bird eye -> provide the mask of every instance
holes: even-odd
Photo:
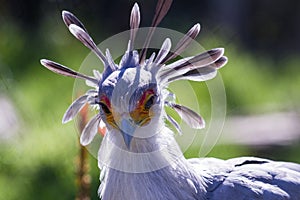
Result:
[[[151,95],[147,101],[146,102],[144,106],[145,109],[148,110],[153,106],[155,98],[155,95]]]
[[[105,104],[101,102],[99,104],[101,108],[106,114],[110,114],[111,112],[106,104]]]

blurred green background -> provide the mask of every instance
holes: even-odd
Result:
[[[56,75],[43,68],[39,63],[40,58],[49,58],[77,70],[89,51],[69,33],[61,19],[61,11],[65,9],[73,12],[84,23],[96,42],[100,42],[112,35],[128,29],[129,14],[134,1],[97,1],[31,0],[27,1],[13,0],[0,0],[0,133],[0,199],[74,199],[77,193],[76,178],[77,162],[79,151],[78,136],[74,122],[62,126],[61,121],[64,112],[71,102],[74,80]],[[228,124],[225,122],[225,129],[220,141],[208,155],[220,158],[251,155],[296,162],[300,163],[300,129],[298,123],[299,118],[300,96],[299,90],[300,82],[300,2],[296,0],[285,1],[233,0],[190,0],[186,1],[174,1],[169,13],[160,26],[184,32],[197,22],[201,23],[202,29],[198,41],[207,49],[224,46],[230,62],[220,71],[226,87]],[[241,138],[235,139],[239,133],[230,133],[230,130],[239,130],[248,136],[252,134],[256,138],[257,122],[263,120],[269,123],[266,131],[263,126],[261,132],[273,136],[281,127],[283,136],[274,142],[271,138],[260,143]],[[151,22],[155,6],[155,1],[138,1],[142,14],[142,26],[148,26]],[[91,180],[91,198],[96,200],[99,174],[97,162],[93,157],[89,157]],[[197,156],[199,148],[192,146],[186,153],[187,157]],[[251,120],[242,127],[239,119],[247,119],[251,115]],[[209,96],[203,95],[203,102],[209,102]],[[240,123],[241,129],[236,129],[235,122]],[[274,114],[279,118],[272,122]],[[197,88],[199,83],[192,83]],[[293,132],[292,137],[288,132]]]

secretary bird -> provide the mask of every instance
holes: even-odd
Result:
[[[169,121],[179,133],[180,131],[180,124],[165,112],[165,106],[175,110],[185,122],[193,128],[199,129],[204,128],[205,124],[201,116],[183,105],[177,104],[174,99],[168,97],[173,96],[168,89],[169,83],[180,80],[205,81],[211,79],[217,74],[217,70],[227,63],[223,48],[216,48],[197,55],[172,61],[185,50],[200,31],[199,23],[193,26],[171,51],[171,42],[169,38],[165,39],[157,55],[153,54],[147,59],[147,50],[154,31],[169,9],[173,0],[158,0],[154,18],[143,48],[139,52],[134,49],[134,43],[140,22],[140,14],[138,4],[134,4],[130,19],[130,36],[127,49],[118,65],[113,59],[108,49],[104,53],[97,47],[84,26],[74,15],[67,11],[62,12],[63,20],[72,34],[93,52],[103,62],[104,68],[102,73],[96,70],[93,71],[94,76],[88,76],[49,60],[42,59],[41,64],[53,72],[69,77],[84,79],[88,86],[95,87],[73,102],[66,112],[63,118],[63,124],[71,120],[87,103],[100,111],[91,119],[84,129],[80,137],[80,144],[89,145],[97,133],[99,125],[102,119],[107,128],[98,153],[98,164],[101,171],[100,178],[101,183],[98,192],[100,198],[104,200],[159,200],[163,199],[172,200],[178,199],[182,200],[227,199],[264,199],[268,200],[283,199],[300,199],[300,164],[285,162],[278,162],[260,158],[250,157],[243,157],[226,160],[222,160],[214,158],[203,158],[185,159],[175,140],[173,133],[164,122]]]

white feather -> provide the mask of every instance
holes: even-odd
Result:
[[[80,144],[84,146],[88,145],[94,138],[98,131],[99,124],[101,119],[99,114],[97,115],[96,115],[88,122],[83,131],[81,134],[80,139]]]
[[[76,99],[69,107],[65,113],[63,117],[62,122],[64,124],[72,120],[76,115],[84,106],[87,102],[88,96],[90,96],[86,94],[84,95],[83,95]]]

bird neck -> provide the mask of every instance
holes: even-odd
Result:
[[[122,137],[120,133],[113,131],[105,135],[98,153],[98,161],[100,169],[104,166],[107,166],[111,168],[125,172],[136,173],[144,173],[154,171],[163,168],[167,166],[172,166],[176,165],[180,161],[185,160],[185,159],[175,139],[171,130],[164,126],[159,131],[159,133],[151,134],[151,137],[143,138],[138,138],[134,137],[131,142],[131,147],[129,148],[125,145]]]
[[[129,151],[122,143],[121,140],[117,140],[116,137],[110,138],[107,133],[102,143],[98,156],[99,169],[102,169],[100,178],[101,184],[99,190],[99,195],[106,199],[165,199],[165,197],[171,197],[167,199],[187,199],[202,199],[202,195],[205,190],[203,186],[202,178],[197,175],[191,165],[184,157],[175,139],[171,130],[164,126],[158,134],[153,134],[153,136],[148,138],[134,138],[132,147]],[[152,194],[146,198],[144,194]],[[128,194],[132,195],[128,198]]]

